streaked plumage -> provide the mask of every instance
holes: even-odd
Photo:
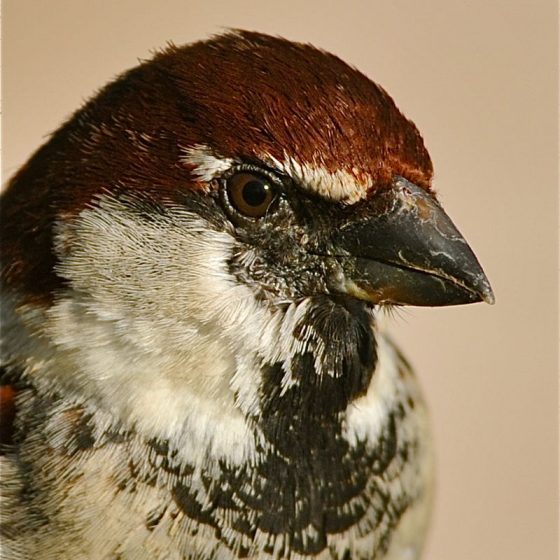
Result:
[[[390,304],[443,305],[493,300],[490,286],[470,249],[436,201],[431,186],[432,166],[419,133],[381,88],[337,58],[313,47],[255,33],[236,32],[181,48],[171,47],[113,82],[61,127],[12,180],[2,199],[3,354],[6,384],[16,391],[15,418],[2,459],[4,544],[1,558],[198,559],[261,558],[407,560],[419,558],[429,517],[432,486],[432,453],[425,405],[409,366],[380,327],[382,308]]]

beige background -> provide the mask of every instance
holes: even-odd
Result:
[[[437,189],[447,210],[479,256],[495,289],[498,304],[442,309],[407,309],[394,326],[394,332],[418,370],[432,408],[439,463],[437,506],[427,557],[434,560],[553,560],[557,544],[557,413],[556,359],[557,355],[556,208],[556,9],[554,1],[484,0],[372,0],[361,2],[292,1],[258,2],[232,1],[48,0],[3,0],[3,152],[4,182],[64,119],[99,87],[170,39],[179,44],[202,38],[227,26],[261,30],[313,43],[337,54],[383,85],[422,132],[435,164]]]

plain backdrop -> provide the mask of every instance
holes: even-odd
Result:
[[[438,487],[436,507],[426,558],[433,560],[552,560],[557,557],[557,298],[557,43],[555,2],[544,0],[455,0],[283,1],[48,0],[4,0],[2,29],[3,183],[68,115],[110,79],[168,42],[187,43],[231,27],[259,30],[314,44],[339,55],[388,89],[402,111],[418,125],[435,164],[435,185],[445,208],[475,250],[491,281],[498,301],[494,307],[483,304],[443,309],[406,309],[394,323],[393,332],[417,370],[431,406],[438,458]]]

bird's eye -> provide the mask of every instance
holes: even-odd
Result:
[[[255,218],[259,218],[265,215],[274,199],[274,189],[271,183],[266,177],[246,172],[234,174],[227,180],[227,190],[229,201],[236,210],[247,217]]]

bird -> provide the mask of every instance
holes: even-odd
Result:
[[[383,88],[336,56],[311,45],[253,31],[231,30],[185,46],[170,44],[107,85],[57,129],[8,183],[1,200],[2,278],[2,559],[253,559],[413,560],[421,557],[433,502],[434,462],[428,409],[412,367],[392,340],[383,317],[402,306],[442,306],[495,301],[490,284],[471,248],[442,208],[432,184],[433,166],[421,135]]]

